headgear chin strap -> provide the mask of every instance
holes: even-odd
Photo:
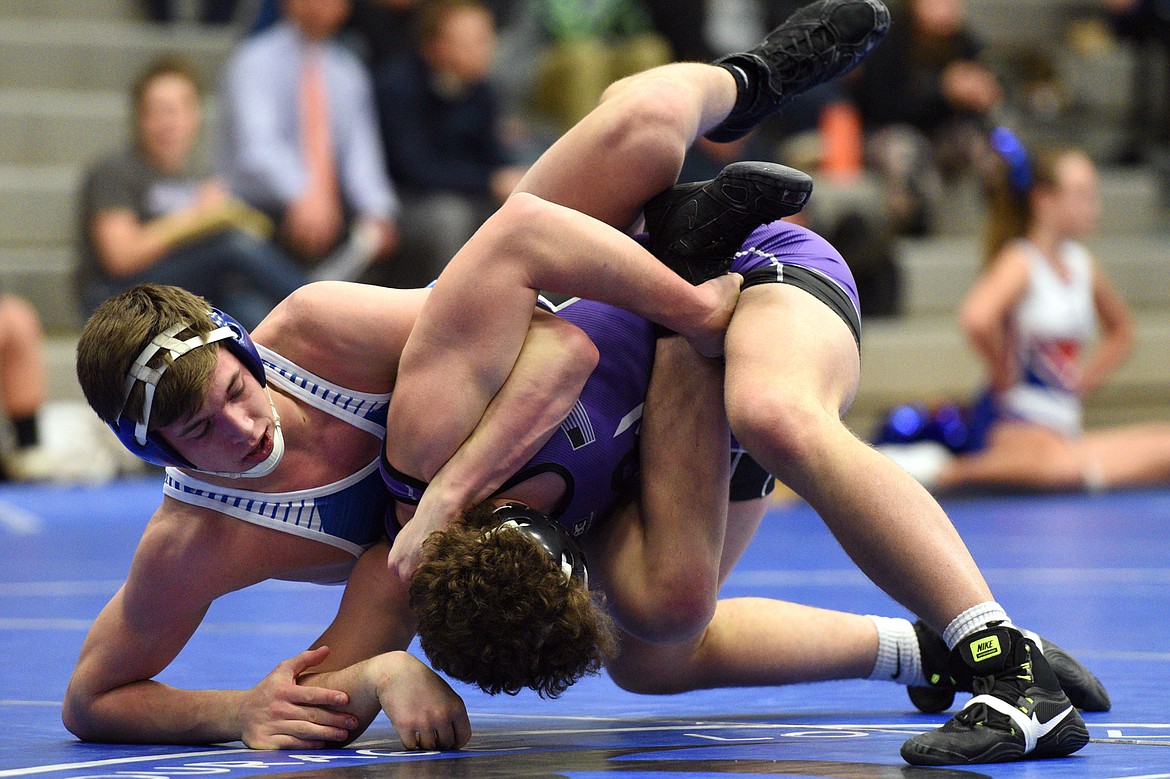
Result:
[[[121,414],[110,426],[123,444],[138,457],[156,465],[181,467],[220,476],[257,478],[272,473],[285,452],[279,417],[267,386],[262,359],[246,330],[238,321],[214,307],[209,314],[217,327],[209,333],[180,340],[175,336],[191,326],[187,323],[179,323],[166,329],[151,340],[130,366],[125,381],[122,411],[135,385],[140,381],[146,386],[141,420],[132,420]],[[148,430],[154,397],[160,378],[178,358],[197,348],[221,341],[257,379],[266,392],[274,418],[273,449],[265,461],[242,473],[218,472],[199,469],[158,435]],[[161,350],[169,356],[155,369],[148,365]]]
[[[587,563],[579,544],[565,528],[542,513],[518,503],[506,503],[495,509],[492,515],[501,521],[482,535],[486,539],[505,529],[514,529],[532,539],[561,571],[570,583],[576,578],[587,590],[589,585]]]

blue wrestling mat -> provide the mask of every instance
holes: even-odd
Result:
[[[1170,490],[1086,496],[967,498],[945,504],[996,593],[1016,621],[1052,638],[1098,673],[1113,695],[1113,712],[1086,715],[1093,741],[1073,758],[963,769],[915,769],[904,765],[897,752],[906,737],[941,723],[946,718],[915,713],[902,687],[858,680],[791,687],[704,691],[663,698],[625,694],[604,677],[587,679],[553,702],[531,695],[491,698],[461,686],[476,733],[467,749],[457,753],[404,753],[384,717],[349,749],[318,752],[255,752],[236,744],[199,748],[80,744],[60,724],[60,701],[88,624],[122,582],[138,536],[162,494],[156,476],[96,488],[0,487],[0,708],[7,730],[0,744],[0,776],[145,778],[254,776],[387,777],[701,777],[713,775],[831,777],[1117,777],[1170,779],[1170,646]],[[333,616],[341,588],[271,583],[223,599],[212,608],[196,637],[160,679],[182,687],[250,687],[280,661],[309,645]],[[723,594],[769,596],[832,608],[891,615],[905,614],[857,572],[810,509],[797,504],[773,509]]]

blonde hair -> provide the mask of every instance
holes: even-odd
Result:
[[[1034,216],[1032,210],[1032,196],[1038,189],[1058,187],[1059,164],[1068,156],[1084,153],[1072,146],[1052,146],[1039,149],[1027,157],[1027,186],[1020,186],[1018,181],[1013,182],[1013,172],[1008,162],[1000,157],[998,161],[998,173],[990,185],[988,196],[989,219],[985,239],[985,265],[990,264],[1007,244],[1025,236],[1032,227]]]

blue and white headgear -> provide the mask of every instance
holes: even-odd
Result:
[[[569,582],[579,580],[587,590],[589,585],[586,559],[579,545],[572,535],[561,525],[540,512],[518,503],[505,503],[494,510],[493,515],[500,522],[483,534],[484,540],[505,529],[513,529],[532,539],[548,556],[555,566],[559,568]]]
[[[269,474],[280,461],[284,451],[284,445],[279,418],[267,387],[263,362],[246,329],[231,316],[213,307],[209,313],[215,328],[209,333],[180,340],[175,337],[191,326],[187,323],[179,323],[168,328],[154,337],[131,364],[126,376],[122,412],[136,383],[142,382],[145,386],[141,421],[133,420],[121,413],[116,421],[108,424],[127,449],[145,461],[158,465],[201,470],[179,453],[159,435],[148,430],[155,391],[162,376],[179,357],[197,348],[219,342],[226,346],[254,376],[267,393],[275,422],[273,451],[265,461],[242,473],[202,472],[231,477],[259,477]],[[159,351],[165,351],[170,355],[157,368],[148,365]]]

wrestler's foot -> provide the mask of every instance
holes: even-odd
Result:
[[[702,296],[710,297],[709,316],[692,332],[680,332],[701,356],[712,358],[723,355],[726,330],[736,306],[743,279],[738,273],[727,273],[699,285],[696,291]]]
[[[747,161],[729,164],[711,181],[675,185],[652,198],[644,208],[649,251],[694,285],[725,273],[748,235],[762,225],[799,212],[810,197],[813,185],[810,177],[799,170],[773,163]]]
[[[1047,639],[1037,637],[1037,642],[1070,701],[1080,710],[1092,712],[1108,712],[1111,708],[1111,698],[1101,681],[1082,664],[1068,653]]]
[[[922,671],[927,683],[927,686],[908,686],[907,691],[911,701],[923,713],[937,713],[949,709],[953,703],[956,691],[948,669],[950,651],[942,637],[921,620],[917,620],[913,625],[919,647]]]
[[[963,709],[940,728],[911,738],[902,746],[901,755],[909,763],[916,765],[949,765],[1006,762],[1027,758],[1051,758],[1067,756],[1081,749],[1090,739],[1085,723],[1060,686],[1054,673],[1037,645],[1014,628],[997,625],[980,631],[962,640],[951,653],[950,672],[959,688],[970,685],[976,694]]]
[[[922,687],[912,686],[907,688],[911,702],[922,712],[933,713],[944,711],[952,705],[956,689],[947,669],[949,652],[942,638],[920,620],[913,624],[918,639],[923,671],[928,685]],[[1033,635],[1029,635],[1041,650],[1062,688],[1072,704],[1082,711],[1105,712],[1111,709],[1111,699],[1104,686],[1096,676],[1070,654],[1049,640]]]
[[[890,16],[887,8],[878,0],[818,0],[797,10],[752,50],[723,57],[713,63],[726,69],[736,78],[738,89],[735,107],[720,125],[705,134],[708,139],[718,142],[728,142],[743,136],[768,116],[776,112],[798,94],[850,71],[882,40],[889,28]]]

